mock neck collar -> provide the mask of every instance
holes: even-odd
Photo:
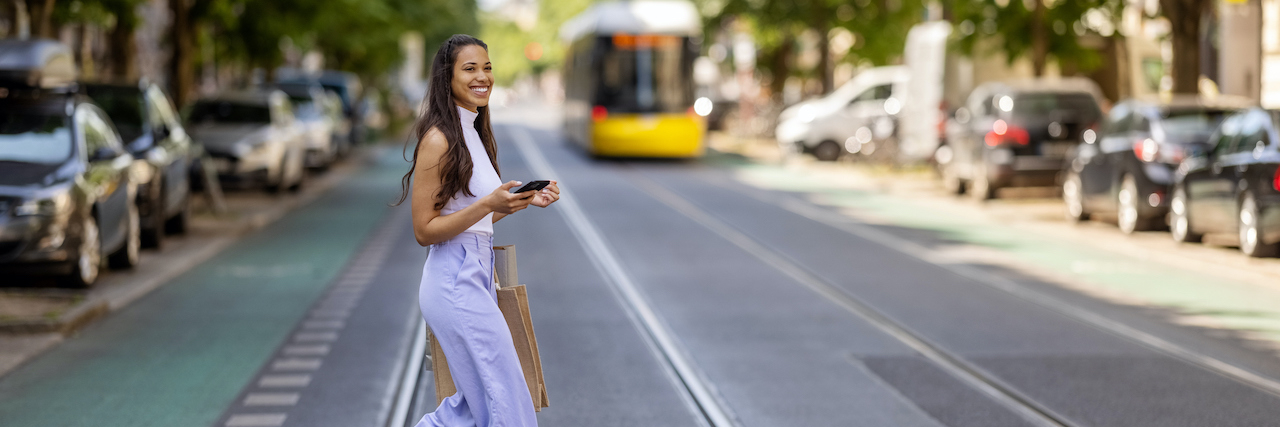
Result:
[[[461,106],[457,106],[457,107],[461,121],[465,124],[473,124],[478,116],[478,112],[473,112]]]

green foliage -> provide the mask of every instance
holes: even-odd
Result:
[[[795,59],[800,50],[800,35],[808,31],[816,32],[819,37],[830,36],[832,29],[842,28],[854,35],[854,44],[845,52],[835,52],[831,59],[851,63],[865,63],[880,65],[895,63],[901,58],[907,33],[923,16],[924,2],[918,0],[698,0],[706,19],[707,37],[715,37],[716,33],[725,29],[746,30],[755,42],[759,51],[758,66],[773,77],[775,90],[781,88],[780,83],[787,76],[813,76],[820,71],[798,69]]]
[[[1086,12],[1095,9],[1110,17],[1113,24],[1117,23],[1125,0],[971,0],[950,2],[952,22],[956,23],[957,35],[956,44],[965,55],[983,54],[975,51],[986,45],[983,40],[994,39],[994,46],[1005,53],[1009,62],[1034,54],[1033,35],[1035,30],[1034,1],[1045,1],[1045,21],[1041,28],[1046,39],[1046,56],[1061,63],[1070,63],[1082,71],[1089,71],[1101,65],[1102,59],[1098,52],[1081,45],[1081,37],[1088,35],[1099,35],[1085,23]]]
[[[482,13],[480,38],[490,46],[490,57],[494,64],[495,79],[501,84],[509,84],[520,77],[540,73],[546,70],[560,67],[564,59],[565,45],[559,38],[559,29],[563,24],[588,8],[593,0],[544,0],[539,3],[538,18],[531,28],[523,29],[498,11]],[[525,48],[535,43],[542,48],[542,55],[534,61],[525,56]]]

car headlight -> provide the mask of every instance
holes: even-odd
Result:
[[[13,211],[14,216],[32,216],[36,215],[45,216],[52,216],[67,210],[71,203],[71,197],[68,191],[63,191],[51,197],[26,200],[19,204]]]

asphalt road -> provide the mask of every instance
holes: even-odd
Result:
[[[537,416],[546,426],[1259,426],[1280,424],[1280,357],[1235,336],[1179,324],[1162,310],[1116,303],[1038,274],[944,254],[966,236],[892,221],[869,222],[845,211],[871,200],[885,213],[904,207],[854,191],[794,185],[746,160],[717,152],[692,162],[593,160],[561,142],[549,116],[535,108],[516,108],[495,113],[503,174],[508,180],[559,179],[566,199],[549,209],[532,208],[497,223],[495,244],[516,244],[521,282],[527,284],[551,405]],[[398,147],[383,151],[373,166],[45,354],[0,378],[0,426],[384,426],[393,414],[417,328],[416,290],[426,252],[413,241],[406,207],[386,208],[405,166]],[[1103,256],[1071,245],[1011,246],[1025,256],[1078,257]],[[1178,273],[1162,266],[1133,266],[1133,278]],[[1000,232],[974,228],[996,250],[1002,249]],[[430,381],[416,383],[418,401],[432,401]],[[946,222],[950,212],[913,212]],[[417,404],[407,411],[414,421],[426,410]]]

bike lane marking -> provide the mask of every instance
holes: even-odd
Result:
[[[369,208],[385,205],[396,190],[402,164],[397,149],[380,149],[372,166],[351,176],[315,200],[240,241],[156,291],[0,379],[0,425],[115,426],[209,426],[223,413],[308,311],[365,238],[386,215],[387,210]],[[286,375],[258,379],[261,385],[306,384],[310,380],[293,371]],[[237,421],[238,425],[258,425],[269,420],[261,417]],[[335,321],[317,316],[317,321]]]

